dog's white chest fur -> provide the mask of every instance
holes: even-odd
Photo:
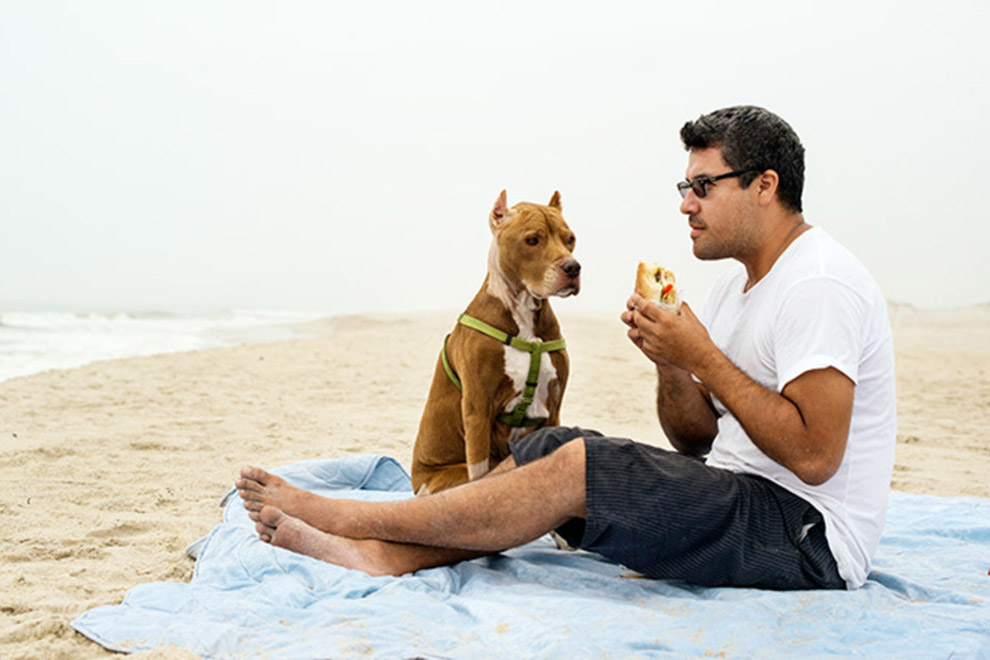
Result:
[[[513,389],[518,393],[506,405],[504,412],[511,413],[521,401],[530,369],[532,357],[530,353],[507,346],[503,346],[506,375],[513,381]],[[527,411],[526,416],[532,418],[549,417],[547,402],[549,391],[549,384],[557,375],[548,353],[541,353],[538,383],[534,398]],[[531,342],[536,339],[532,332],[527,333],[520,332],[519,338]]]

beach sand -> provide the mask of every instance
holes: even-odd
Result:
[[[209,532],[220,519],[219,500],[230,487],[240,466],[249,463],[269,468],[300,460],[376,452],[394,456],[408,468],[410,453],[442,338],[451,328],[457,312],[439,314],[355,316],[316,321],[304,329],[314,338],[98,363],[72,370],[50,372],[0,383],[0,517],[0,658],[101,658],[113,655],[70,629],[69,621],[92,607],[119,603],[130,588],[149,581],[189,581],[194,562],[183,554],[186,546]],[[893,304],[890,311],[896,346],[899,423],[894,489],[918,493],[990,497],[990,438],[985,427],[990,416],[990,307],[927,312]],[[668,447],[654,416],[654,369],[628,341],[617,315],[575,316],[559,313],[571,356],[572,372],[561,421]],[[137,654],[136,658],[192,658],[192,653],[167,649]]]

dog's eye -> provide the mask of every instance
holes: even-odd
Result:
[[[539,244],[539,237],[537,236],[530,236],[525,239],[527,244],[531,246],[535,246]]]
[[[568,245],[574,246],[573,245],[575,244],[576,240],[575,235],[570,235],[567,241]]]

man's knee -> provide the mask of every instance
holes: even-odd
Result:
[[[578,437],[566,442],[548,455],[548,457],[555,458],[562,471],[579,474],[583,477],[585,470],[585,463],[586,449],[584,437]]]

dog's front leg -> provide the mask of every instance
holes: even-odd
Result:
[[[490,456],[494,392],[477,385],[472,386],[466,381],[462,398],[462,411],[465,433],[465,457],[469,480],[473,481],[482,477],[490,470]]]
[[[560,426],[560,412],[564,387],[563,382],[559,379],[554,379],[548,385],[548,394],[547,401],[548,417],[545,426],[550,427]],[[566,379],[566,372],[563,378]]]

